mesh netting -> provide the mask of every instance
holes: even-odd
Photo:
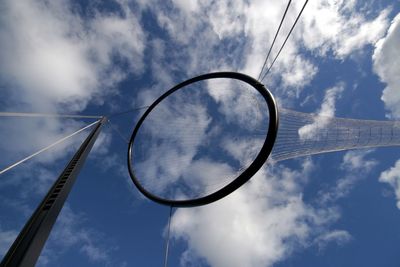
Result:
[[[148,191],[155,195],[164,199],[179,200],[184,200],[204,197],[223,188],[237,178],[254,160],[258,154],[267,136],[269,119],[268,106],[260,93],[247,83],[237,80],[220,78],[194,83],[175,92],[160,102],[148,115],[138,130],[133,147],[132,166],[139,183]]]
[[[316,154],[350,149],[365,148],[400,145],[400,122],[392,121],[359,120],[321,116],[316,114],[310,114],[293,111],[285,109],[279,109],[279,116],[280,120],[278,134],[271,156],[274,161],[279,161],[292,158]]]

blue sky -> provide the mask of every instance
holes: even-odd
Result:
[[[149,104],[162,93],[180,81],[211,71],[238,71],[257,78],[286,4],[281,1],[123,1],[83,1],[61,0],[52,1],[4,0],[0,5],[2,12],[0,20],[0,111],[67,113],[105,115]],[[170,266],[395,266],[399,265],[400,219],[400,157],[396,147],[330,153],[293,159],[265,166],[244,186],[223,200],[200,208],[175,210],[172,220],[170,255]],[[275,96],[280,107],[300,111],[358,119],[393,120],[400,119],[399,69],[400,17],[400,1],[310,1],[281,55],[264,83]],[[140,195],[129,179],[125,159],[127,144],[107,125],[103,131],[72,191],[40,258],[38,266],[161,266],[163,261],[164,236],[169,209],[151,202]],[[0,176],[0,253],[4,255],[14,238],[86,134],[80,134],[71,140]],[[5,167],[87,124],[92,120],[34,118],[0,118],[0,168]],[[140,112],[121,115],[111,120],[127,138]],[[293,1],[275,48],[281,44],[304,2]],[[218,97],[229,100],[229,94],[221,93]]]

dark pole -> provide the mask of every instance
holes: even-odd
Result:
[[[100,131],[102,125],[107,121],[104,116],[96,125],[92,131],[82,144],[48,192],[43,200],[26,224],[3,259],[0,265],[2,267],[31,267],[35,265],[43,247],[58,216],[84,163],[86,158],[92,147]]]

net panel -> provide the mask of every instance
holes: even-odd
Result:
[[[178,200],[185,200],[203,197],[217,191],[233,181],[239,175],[253,162],[260,150],[267,136],[269,119],[268,106],[263,97],[251,86],[239,80],[220,78],[195,83],[178,90],[159,103],[148,115],[138,130],[132,150],[132,165],[136,176],[142,186],[151,193],[165,199]]]
[[[278,135],[271,154],[271,158],[275,161],[279,161],[304,156],[322,153],[352,149],[391,146],[396,146],[400,145],[400,122],[394,121],[361,120],[329,117],[311,113],[306,113],[298,112],[286,109],[279,109],[280,118]]]

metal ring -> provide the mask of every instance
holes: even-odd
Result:
[[[160,204],[176,207],[191,207],[205,205],[216,201],[226,196],[236,190],[251,178],[263,165],[268,158],[272,150],[277,135],[279,122],[277,105],[271,92],[262,84],[253,78],[244,74],[233,72],[216,72],[202,75],[189,79],[175,86],[162,95],[151,105],[149,107],[138,121],[134,129],[129,142],[127,159],[128,161],[128,168],[131,179],[140,192],[148,198]],[[262,147],[253,162],[234,180],[222,188],[215,192],[199,198],[184,200],[172,200],[159,197],[149,192],[141,185],[134,172],[132,165],[132,149],[136,135],[143,122],[153,109],[164,99],[176,91],[184,87],[193,83],[214,78],[227,78],[239,80],[249,84],[254,88],[262,95],[268,106],[269,114],[269,125],[267,134]]]

